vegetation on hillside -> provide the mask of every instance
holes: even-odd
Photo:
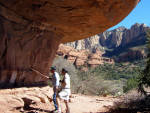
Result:
[[[111,94],[115,94],[115,95],[119,92],[127,92],[132,89],[137,87],[138,83],[138,81],[137,81],[139,77],[140,71],[144,69],[145,63],[144,65],[145,60],[140,60],[142,61],[138,61],[131,63],[121,63],[109,64],[99,65],[98,67],[94,68],[89,68],[87,72],[81,72],[79,71],[78,75],[83,82],[87,81],[87,80],[91,81],[93,80],[93,86],[94,85],[96,81],[97,81],[102,84],[107,84],[105,88],[105,90],[107,86],[107,92]],[[115,89],[112,91],[110,91],[110,89]],[[96,80],[94,83],[94,79],[96,79]],[[98,85],[94,86],[97,87],[98,87]],[[92,84],[88,84],[91,85],[92,85]],[[88,85],[87,86],[88,88]]]
[[[147,93],[144,88],[146,87],[150,87],[150,30],[148,30],[147,35],[147,41],[148,39],[147,43],[148,53],[147,58],[146,65],[145,69],[141,72],[139,79],[138,84],[139,91],[145,94],[147,94]]]
[[[71,81],[72,91],[73,93],[77,93],[97,95],[119,95],[123,93],[127,92],[132,89],[137,87],[138,83],[137,84],[137,79],[140,72],[140,70],[144,69],[145,62],[144,60],[138,61],[131,63],[121,63],[109,64],[99,65],[98,67],[94,68],[89,68],[88,71],[81,71],[80,69],[76,69],[73,64],[70,63],[66,60],[60,57],[56,57],[53,64],[54,65],[57,67],[57,71],[60,72],[62,68],[66,68],[68,70],[71,77]]]

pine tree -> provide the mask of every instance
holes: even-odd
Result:
[[[144,70],[142,71],[139,79],[138,90],[142,93],[146,95],[148,93],[143,89],[146,87],[150,87],[150,28],[147,32],[147,45],[146,45],[148,50],[147,61],[146,62],[146,66]]]

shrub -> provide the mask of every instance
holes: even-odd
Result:
[[[123,92],[125,93],[134,88],[137,88],[138,82],[137,83],[137,78],[130,78],[132,79],[128,79],[126,84],[123,88]]]

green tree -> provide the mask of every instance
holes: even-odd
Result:
[[[140,92],[146,95],[147,93],[144,88],[146,87],[150,87],[150,28],[147,32],[147,46],[148,52],[147,59],[147,63],[145,68],[141,73],[141,75],[139,79],[138,88]]]

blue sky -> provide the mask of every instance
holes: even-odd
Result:
[[[148,26],[150,26],[150,0],[141,0],[141,1],[132,11],[127,17],[115,26],[109,29],[110,30],[117,28],[121,26],[125,26],[126,28],[130,28],[133,24],[138,23],[143,23],[147,25]]]

